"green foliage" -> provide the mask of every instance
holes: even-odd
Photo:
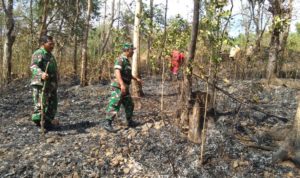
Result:
[[[282,18],[279,16],[275,16],[273,20],[273,25],[272,25],[274,30],[276,30],[280,32],[282,32],[283,31],[285,26],[289,26],[291,22],[291,19],[283,18]]]
[[[224,30],[226,22],[229,18],[231,15],[231,11],[227,10],[224,10],[223,7],[227,4],[227,0],[218,0],[214,1],[210,2],[206,2],[205,5],[206,15],[201,18],[200,23],[200,35],[203,40],[207,46],[207,48],[209,51],[210,57],[209,57],[213,62],[217,63],[221,62],[222,59],[220,55],[223,47],[224,46],[232,43],[232,41],[229,37],[227,32]]]
[[[300,34],[298,33],[293,33],[289,35],[288,40],[288,49],[295,51],[300,52]]]
[[[187,50],[187,44],[190,39],[190,28],[188,22],[179,15],[174,18],[169,20],[169,23],[167,29],[167,34],[166,51],[171,51],[174,49],[185,51]]]
[[[298,21],[296,24],[296,29],[298,34],[300,35],[300,23]]]

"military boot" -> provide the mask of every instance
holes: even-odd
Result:
[[[140,123],[131,119],[127,119],[127,126],[133,128],[134,128],[140,125]]]
[[[108,131],[109,132],[115,132],[117,131],[113,128],[112,124],[112,120],[106,119],[104,125],[103,124],[104,129]]]

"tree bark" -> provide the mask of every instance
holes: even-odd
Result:
[[[192,93],[193,103],[193,109],[192,114],[189,120],[189,127],[188,136],[189,140],[195,143],[200,143],[206,140],[201,138],[203,129],[204,127],[206,114],[205,116],[206,108],[207,110],[211,109],[211,104],[212,96],[206,92],[196,91]]]
[[[11,82],[12,58],[12,47],[15,40],[15,36],[13,35],[14,25],[15,23],[13,17],[13,0],[8,0],[7,4],[2,0],[2,6],[5,13],[6,28],[7,30],[6,34],[5,39],[3,50],[3,74],[2,72],[3,82],[5,84],[9,84],[7,83]]]
[[[30,0],[30,5],[29,3],[30,9],[30,29],[31,45],[31,53],[33,53],[35,44],[34,31],[34,24],[33,9],[33,0]]]
[[[189,122],[189,126],[188,137],[189,140],[195,143],[201,143],[201,132],[203,127],[204,126],[200,124],[201,120],[201,116],[200,105],[198,102],[196,102],[193,107],[193,113],[191,118]],[[202,114],[203,116],[203,113]],[[203,121],[203,118],[202,119]]]
[[[76,0],[76,11],[73,27],[72,26],[73,30],[73,41],[74,45],[73,50],[73,72],[76,76],[77,74],[77,56],[78,46],[77,31],[78,23],[77,25],[79,18],[80,13],[80,9],[79,5],[80,1],[78,0]]]
[[[181,95],[181,104],[182,108],[181,113],[181,124],[185,124],[188,121],[192,106],[191,105],[191,101],[192,87],[191,89],[192,83],[192,65],[194,58],[196,49],[196,45],[198,33],[199,22],[199,18],[200,0],[194,0],[193,22],[192,26],[191,39],[190,46],[189,44],[188,60],[185,61],[185,66],[187,70],[184,73],[183,81],[183,85]]]
[[[87,76],[87,44],[89,31],[89,27],[90,17],[92,9],[92,0],[88,0],[88,5],[86,21],[85,25],[85,29],[83,39],[82,48],[81,65],[81,71],[80,86],[83,87],[88,85]]]
[[[165,49],[167,36],[167,16],[168,4],[168,0],[166,0],[165,11],[165,17],[164,21],[165,19],[164,30],[164,38],[163,45],[160,55],[159,59],[160,59],[161,62],[162,60],[162,82],[161,87],[162,85],[161,96],[161,111],[163,111],[164,103],[164,90],[165,74],[165,59],[161,57],[162,55],[163,50]]]
[[[111,21],[109,27],[108,33],[106,35],[102,44],[101,50],[100,59],[102,58],[105,52],[105,49],[109,40],[112,30],[114,21],[115,7],[114,9],[115,5],[115,0],[112,0],[112,6],[111,17]]]
[[[136,49],[133,55],[132,60],[132,75],[136,77],[139,77],[139,71],[140,53],[140,30],[139,25],[140,27],[140,21],[142,10],[142,0],[136,0],[135,21],[134,19],[134,29],[133,44]],[[132,90],[133,96],[139,98],[142,96],[143,96],[142,86],[138,84],[139,83],[134,80],[133,79],[132,86]]]
[[[287,23],[283,28],[282,37],[281,35],[280,44],[279,58],[278,63],[277,76],[280,76],[280,71],[281,73],[283,62],[284,64],[286,49],[287,41],[290,29],[290,23]],[[292,17],[292,8],[293,0],[289,0],[289,4],[285,14],[284,16],[285,20],[290,21]]]
[[[273,29],[270,43],[269,56],[267,68],[266,72],[266,76],[268,84],[270,84],[271,80],[275,78],[276,78],[276,74],[278,57],[280,46],[280,27],[276,26],[275,27],[277,17],[281,17],[281,15],[282,7],[281,9],[282,4],[281,0],[269,0],[271,6],[270,10],[273,16],[273,20],[272,21],[273,25]]]
[[[152,56],[150,56],[152,48],[151,49],[152,41],[153,25],[153,1],[155,0],[150,0],[150,25],[149,23],[150,32],[148,36],[147,47],[147,53],[146,66],[148,71],[148,75],[150,73],[149,70],[150,72],[149,68],[150,68],[149,64],[150,58]]]
[[[269,58],[267,68],[267,73],[266,75],[268,83],[270,83],[272,79],[276,78],[276,65],[278,57],[278,55],[280,44],[280,32],[276,30],[275,29],[272,33],[272,35],[270,43]]]

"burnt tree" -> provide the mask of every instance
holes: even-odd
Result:
[[[269,0],[270,5],[269,10],[272,14],[273,19],[272,20],[272,31],[270,44],[269,55],[268,63],[266,71],[266,76],[268,84],[270,84],[273,79],[277,77],[276,75],[278,60],[279,60],[280,44],[280,36],[283,29],[285,25],[287,25],[288,24],[284,23],[284,18],[281,16],[285,13],[284,4],[283,4],[285,0]]]
[[[92,10],[92,0],[88,0],[87,16],[86,17],[84,33],[82,45],[82,49],[81,64],[81,70],[80,85],[81,87],[86,86],[88,85],[87,76],[87,46],[89,30],[89,26],[90,18]]]
[[[190,46],[189,44],[188,60],[185,61],[185,68],[186,68],[184,73],[182,89],[180,98],[181,100],[181,106],[182,106],[180,119],[182,124],[186,123],[189,119],[189,117],[192,107],[191,103],[192,91],[192,87],[191,89],[192,83],[192,62],[193,64],[196,49],[196,45],[198,33],[199,21],[199,17],[200,1],[198,0],[194,0],[193,22],[192,26],[191,39]]]
[[[8,84],[11,80],[12,60],[12,47],[15,40],[15,37],[13,33],[15,22],[13,16],[13,0],[8,0],[7,3],[3,0],[2,1],[2,7],[5,13],[5,17],[6,27],[7,31],[6,32],[4,47],[3,52],[4,50],[3,59],[3,65],[2,72],[3,82],[4,84]]]
[[[193,92],[192,93],[192,99],[193,97],[192,103],[193,107],[192,114],[189,120],[189,124],[188,139],[193,142],[196,143],[201,143],[202,141],[202,137],[201,139],[203,129],[205,124],[205,121],[204,123],[206,109],[211,109],[211,105],[207,107],[207,103],[211,103],[211,95],[205,92],[197,91]]]
[[[136,77],[140,77],[139,64],[140,66],[140,26],[141,22],[142,6],[142,0],[136,0],[136,6],[134,20],[134,25],[133,40],[133,44],[136,49],[132,57],[132,76]],[[141,103],[139,98],[144,95],[142,88],[142,87],[137,81],[133,80],[132,83],[132,94],[135,99],[136,97],[135,102],[136,108],[141,108]]]

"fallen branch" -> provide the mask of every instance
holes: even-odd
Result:
[[[259,149],[267,151],[273,151],[276,149],[274,147],[266,146],[259,145],[253,144],[245,144],[245,146],[257,149]]]
[[[214,84],[209,82],[207,78],[205,78],[193,73],[193,75],[202,80],[206,82],[213,87],[220,91],[224,94],[228,96],[228,97],[241,104],[243,104],[247,107],[251,109],[262,113],[268,115],[266,116],[274,117],[286,123],[287,121],[288,123],[288,119],[285,117],[275,115],[267,111],[264,111],[264,109],[255,104],[250,101],[246,99],[245,98],[246,102],[242,101],[242,100],[237,98],[232,95],[227,91]]]

